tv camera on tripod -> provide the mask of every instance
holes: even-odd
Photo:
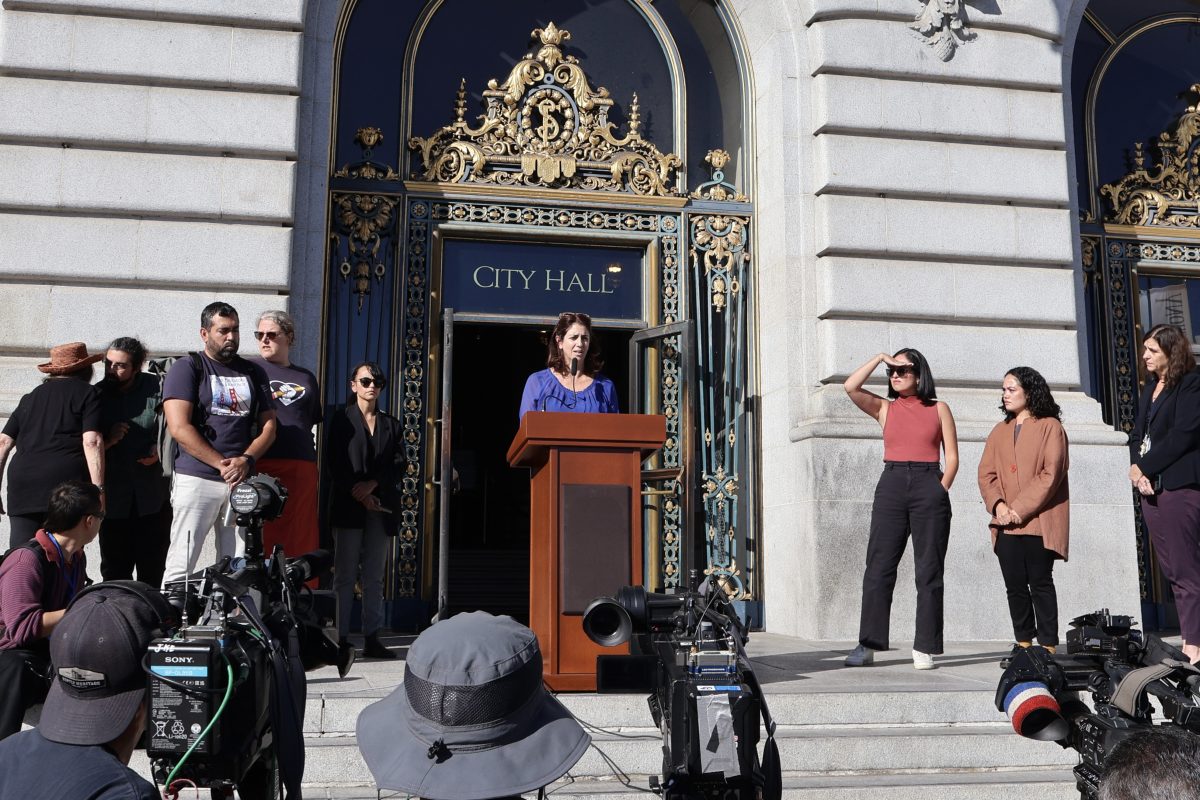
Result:
[[[167,787],[168,797],[182,785],[210,788],[213,798],[232,797],[235,789],[243,800],[271,800],[298,797],[304,762],[303,719],[306,695],[306,670],[335,664],[343,677],[353,661],[353,653],[339,653],[336,634],[337,603],[334,593],[308,590],[303,583],[327,570],[333,561],[327,551],[316,551],[289,560],[278,545],[270,555],[263,555],[262,523],[280,517],[287,499],[287,491],[275,478],[261,473],[234,487],[229,501],[245,534],[245,557],[223,559],[194,577],[167,586],[167,599],[184,611],[184,624],[175,635],[152,642],[145,658],[151,687],[147,748],[156,782]]]
[[[690,578],[696,589],[675,594],[648,593],[642,586],[623,586],[614,598],[601,597],[591,601],[582,620],[588,638],[605,647],[631,642],[632,655],[597,656],[597,688],[600,693],[647,693],[652,719],[663,734],[663,775],[650,778],[650,788],[667,800],[758,800],[777,800],[781,795],[781,774],[772,721],[761,688],[743,649],[749,634],[723,589],[711,575],[700,581],[694,569]],[[768,733],[763,758],[759,759],[760,718]]]

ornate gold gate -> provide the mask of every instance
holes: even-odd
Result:
[[[644,499],[656,573],[645,576],[648,585],[670,589],[684,584],[683,563],[696,563],[719,578],[736,600],[759,602],[759,565],[747,556],[759,550],[753,526],[756,458],[749,402],[752,359],[751,203],[723,175],[729,155],[717,149],[706,156],[712,174],[689,194],[680,157],[643,138],[638,96],[627,98],[624,133],[608,117],[617,101],[604,87],[595,87],[577,58],[565,50],[572,35],[551,22],[533,30],[534,48],[482,91],[484,108],[472,125],[465,81],[452,99],[452,120],[439,130],[408,138],[414,162],[397,166],[379,162],[374,154],[387,132],[372,126],[357,131],[361,160],[341,166],[331,178],[330,273],[327,281],[326,374],[336,376],[363,351],[390,365],[397,378],[388,401],[404,427],[404,474],[394,575],[395,623],[429,610],[436,512],[435,457],[445,242],[462,239],[624,246],[643,252],[643,292],[638,327],[690,322],[696,333],[695,363],[684,365],[682,333],[666,337],[652,346],[647,366],[654,379],[634,401],[641,410],[667,417],[668,437],[649,474]],[[685,508],[703,508],[694,520],[686,518]],[[694,385],[684,385],[683,375],[695,375]]]

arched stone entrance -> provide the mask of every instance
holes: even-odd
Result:
[[[451,542],[469,539],[462,506],[501,508],[482,517],[509,546],[524,536],[517,489],[495,461],[502,435],[481,451],[458,421],[490,413],[494,429],[514,429],[517,394],[508,389],[489,406],[469,403],[470,391],[453,393],[464,414],[440,410],[470,364],[443,367],[455,336],[464,329],[477,342],[502,338],[513,345],[511,372],[522,381],[539,332],[563,310],[587,310],[610,341],[629,408],[666,415],[669,440],[648,471],[643,497],[650,540],[646,584],[666,591],[683,585],[690,567],[713,573],[760,620],[761,582],[756,519],[757,454],[753,396],[753,206],[735,180],[748,162],[744,81],[725,12],[708,4],[615,2],[557,7],[573,27],[531,13],[534,42],[524,57],[505,57],[517,47],[491,30],[468,43],[455,23],[455,3],[440,1],[409,11],[363,1],[346,7],[339,28],[330,212],[323,366],[327,386],[338,387],[349,365],[367,357],[387,363],[396,379],[386,401],[405,426],[403,504],[393,574],[394,624],[411,628],[427,617],[434,585],[440,505],[450,504]],[[517,561],[484,547],[479,591],[458,594],[467,608],[522,584]],[[478,502],[464,503],[438,482],[440,458],[455,461],[459,491]],[[382,62],[369,44],[383,28],[390,40],[407,39],[406,50]],[[480,345],[472,351],[475,365],[499,353]],[[466,74],[435,91],[449,69]],[[640,37],[651,50],[635,55],[627,48]],[[486,487],[500,487],[506,501],[497,505]],[[607,63],[617,84],[595,73]],[[712,137],[731,137],[732,155]],[[639,86],[625,94],[630,68]],[[506,7],[500,28],[520,9]],[[716,74],[716,61],[733,72]]]

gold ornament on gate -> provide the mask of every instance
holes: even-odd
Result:
[[[486,107],[475,128],[466,121],[466,83],[461,81],[454,104],[454,121],[428,137],[411,136],[407,145],[420,154],[419,179],[431,182],[570,189],[664,197],[680,195],[674,184],[682,161],[673,153],[664,153],[640,135],[641,111],[636,93],[628,106],[628,134],[619,136],[608,116],[615,103],[605,87],[594,88],[575,56],[564,54],[561,47],[572,35],[551,22],[544,28],[533,29],[531,36],[540,47],[517,63],[502,82],[492,79],[482,94]]]

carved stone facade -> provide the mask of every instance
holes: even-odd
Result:
[[[958,47],[975,39],[976,35],[968,26],[963,0],[923,0],[924,7],[913,23],[908,26],[929,46],[942,61],[949,61],[954,55]]]
[[[0,85],[18,113],[0,114],[0,280],[7,303],[0,319],[0,415],[38,378],[33,367],[51,344],[83,339],[95,350],[116,335],[140,335],[157,355],[196,348],[198,309],[217,296],[233,301],[247,321],[265,307],[286,306],[298,315],[298,363],[318,366],[321,332],[342,323],[322,311],[333,295],[348,316],[386,305],[405,319],[394,344],[402,382],[419,379],[428,362],[427,274],[418,266],[435,224],[501,219],[532,229],[623,225],[657,239],[676,290],[658,297],[663,319],[705,315],[731,348],[707,362],[714,371],[747,358],[754,366],[744,394],[761,423],[752,436],[738,429],[714,397],[702,430],[707,460],[695,484],[716,523],[706,534],[731,586],[749,570],[762,570],[767,630],[821,639],[854,640],[871,496],[881,457],[878,426],[849,405],[840,384],[873,353],[911,345],[924,351],[959,422],[963,468],[951,492],[955,522],[946,573],[947,636],[961,640],[1009,638],[1003,586],[984,534],[986,519],[971,476],[995,411],[1002,370],[1022,362],[1038,367],[1054,387],[1072,443],[1073,497],[1073,559],[1056,574],[1063,616],[1101,606],[1137,612],[1137,566],[1123,438],[1103,422],[1080,362],[1079,285],[1087,273],[1075,225],[1062,66],[1084,3],[976,2],[720,0],[734,26],[754,93],[747,180],[725,181],[723,155],[710,153],[711,181],[703,181],[699,152],[685,165],[644,138],[636,99],[629,95],[625,130],[615,130],[607,112],[617,100],[586,78],[562,30],[538,19],[539,43],[483,92],[483,109],[470,108],[465,92],[445,97],[449,124],[412,140],[422,171],[413,180],[464,189],[544,191],[542,205],[442,200],[419,207],[381,189],[407,170],[376,153],[408,132],[364,129],[359,144],[377,154],[331,163],[329,152],[334,40],[341,4],[330,0],[235,4],[175,3],[169,15],[132,0],[5,4],[0,11]],[[1167,203],[1129,186],[1112,190],[1134,220],[1144,207],[1158,221],[1182,214],[1184,201],[1163,188],[1183,140],[1173,139],[1144,173]],[[553,197],[560,190],[693,206],[687,214],[645,210],[601,213]],[[734,507],[746,485],[756,485],[761,508],[754,552],[738,551]],[[911,637],[911,570],[903,566],[896,596],[894,639]],[[418,444],[430,411],[406,395],[397,410]],[[406,521],[421,513],[421,476],[405,474],[412,504],[396,510]],[[419,566],[404,541],[395,580],[401,594]],[[324,380],[341,385],[341,367],[329,362]],[[727,465],[745,456],[755,469],[748,475]],[[652,18],[654,3],[632,0]],[[331,193],[331,179],[355,184]]]

